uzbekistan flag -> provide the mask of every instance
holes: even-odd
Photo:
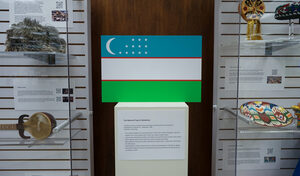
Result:
[[[102,78],[102,101],[105,102],[201,102],[201,78],[202,56],[202,36],[114,36],[105,35],[101,37],[101,56]]]

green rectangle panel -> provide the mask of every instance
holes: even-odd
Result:
[[[201,102],[201,81],[102,81],[102,101],[105,102]]]

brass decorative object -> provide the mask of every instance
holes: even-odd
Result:
[[[300,128],[300,103],[297,104],[299,105],[292,106],[292,108],[295,112],[296,117],[297,115],[297,121],[298,119],[297,123],[297,127]]]
[[[243,0],[241,4],[239,4],[239,12],[242,17],[247,23],[247,40],[262,40],[261,31],[261,26],[260,19],[263,15],[265,11],[265,5],[263,1],[261,0]],[[254,28],[255,25],[255,30]]]

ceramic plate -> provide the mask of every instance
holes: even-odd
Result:
[[[289,125],[293,122],[293,117],[291,113],[290,113],[282,107],[276,105],[268,102],[252,101],[254,102],[248,102],[244,104],[240,107],[240,112],[244,115],[252,120],[257,124],[264,126],[273,127],[283,127]]]

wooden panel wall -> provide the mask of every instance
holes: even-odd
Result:
[[[115,172],[114,169],[114,128],[113,115],[115,103],[101,103],[101,96],[100,35],[203,35],[203,88],[202,92],[203,98],[202,103],[189,103],[190,112],[189,151],[189,176],[210,175],[211,171],[211,148],[212,102],[213,48],[214,2],[205,0],[92,0],[92,23],[93,65],[93,95],[94,99],[93,103],[94,109],[94,137],[95,175],[100,176],[113,176]]]
[[[265,52],[264,47],[254,49],[242,47],[239,47],[240,42],[245,42],[247,25],[245,21],[241,20],[241,29],[239,25],[240,17],[238,13],[238,7],[239,1],[231,0],[216,0],[216,23],[217,27],[216,32],[216,55],[217,73],[216,77],[217,81],[217,100],[218,110],[217,115],[214,120],[215,124],[216,138],[216,146],[215,151],[216,155],[214,159],[214,175],[219,176],[232,176],[235,172],[224,169],[224,163],[228,161],[224,157],[224,143],[235,144],[235,139],[237,130],[242,127],[248,127],[245,123],[238,121],[236,130],[236,118],[223,111],[224,106],[229,107],[235,110],[244,103],[250,101],[265,101],[280,105],[284,107],[292,113],[291,106],[300,102],[300,59],[299,44],[279,51],[274,52],[273,56],[264,56]],[[246,91],[228,90],[225,85],[226,77],[225,73],[227,68],[225,64],[228,59],[234,60],[237,67],[238,59],[242,62],[254,59],[269,59],[274,58],[285,60],[285,81],[283,90],[273,91],[257,91],[254,86],[252,90]],[[242,170],[238,174],[244,176],[257,175],[255,176],[266,175],[287,176],[292,175],[294,169],[298,161],[300,154],[299,150],[300,138],[299,133],[287,133],[263,134],[259,133],[249,134],[245,134],[237,133],[238,143],[245,141],[249,141],[254,143],[261,141],[261,143],[268,141],[270,142],[274,141],[279,143],[280,153],[280,157],[278,160],[280,167],[276,169],[268,170],[264,169]],[[280,38],[288,38],[288,21],[279,21],[274,19],[274,12],[277,6],[293,1],[265,0],[266,12],[262,20],[262,32],[264,40],[274,40]],[[295,29],[296,37],[299,38],[300,30],[299,24],[296,24]],[[241,30],[241,35],[238,34]],[[236,167],[239,171],[239,166]]]
[[[51,176],[55,175],[60,176],[68,176],[72,174],[80,176],[91,176],[90,135],[90,108],[89,97],[91,93],[89,90],[89,49],[88,4],[88,0],[70,0],[74,9],[68,9],[74,16],[71,26],[68,30],[59,27],[60,37],[67,39],[68,34],[70,59],[70,80],[75,90],[75,103],[70,104],[74,110],[71,115],[76,112],[82,112],[83,116],[71,125],[72,133],[69,132],[69,127],[53,137],[52,135],[53,142],[49,142],[45,145],[27,145],[21,143],[17,145],[12,141],[20,139],[16,131],[1,131],[0,140],[0,175],[13,176],[23,176],[40,175]],[[31,115],[37,111],[15,111],[13,89],[14,89],[13,80],[17,78],[20,79],[38,79],[50,80],[65,79],[67,82],[68,73],[67,58],[58,58],[56,65],[50,65],[42,61],[26,57],[0,57],[0,123],[17,123],[17,119],[20,115],[25,113]],[[9,19],[9,0],[0,0],[0,52],[5,50],[6,31],[9,27],[10,22]],[[70,111],[66,111],[47,111],[54,116],[59,124],[68,119]],[[71,144],[69,140],[70,134],[72,135]],[[71,173],[71,165],[74,170]]]

